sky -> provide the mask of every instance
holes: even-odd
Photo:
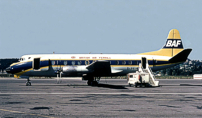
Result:
[[[177,29],[179,30],[184,48],[193,48],[189,58],[193,60],[202,60],[202,56],[201,52],[202,48],[202,41],[201,37],[202,33],[202,0],[0,0],[0,58],[18,58],[26,54],[42,54],[46,53],[50,54],[54,52],[57,53],[80,53],[84,54],[93,53],[119,53],[134,54],[158,50],[165,45],[169,31],[172,29]]]

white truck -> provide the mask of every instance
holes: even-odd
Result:
[[[139,70],[135,72],[137,73],[130,73],[127,75],[128,81],[129,86],[135,85],[135,87],[141,86],[139,87],[155,86],[155,87],[159,86],[159,81],[157,81],[156,82],[155,77],[150,67],[149,66],[148,62],[146,58],[142,57],[142,60],[140,64],[139,65]]]
[[[129,73],[128,76],[128,82],[129,86],[135,85],[134,86],[136,87],[141,86],[139,87],[144,87],[151,86],[149,83],[149,73],[143,73],[145,72],[141,73],[139,73],[138,71],[135,73]]]

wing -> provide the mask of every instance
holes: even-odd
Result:
[[[107,75],[111,74],[111,70],[110,63],[111,62],[107,61],[97,60],[99,61],[94,62],[88,66],[86,68],[92,71],[93,71],[94,74],[99,75]]]

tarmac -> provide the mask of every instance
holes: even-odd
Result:
[[[26,79],[0,78],[0,118],[27,118],[34,118],[38,117],[43,118],[55,118],[59,117],[78,118],[82,117],[86,118],[99,117],[169,117],[195,117],[202,118],[202,80],[184,79],[160,79],[160,87],[141,88],[129,87],[126,79],[101,79],[99,86],[88,86],[85,82],[78,78],[74,79],[62,79],[62,83],[58,84],[56,79],[31,79],[32,86],[25,86]]]

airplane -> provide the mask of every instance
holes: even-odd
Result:
[[[192,49],[189,48],[184,50],[179,31],[177,29],[173,29],[169,32],[166,43],[160,50],[156,51],[149,52],[137,54],[41,54],[25,55],[20,58],[19,62],[11,64],[6,70],[7,74],[8,73],[14,74],[14,77],[19,78],[27,78],[26,86],[31,86],[31,83],[29,77],[54,77],[58,76],[63,77],[82,77],[82,80],[87,80],[87,84],[91,86],[93,85],[97,85],[101,77],[124,76],[130,73],[137,71],[142,58],[146,58],[147,59],[152,71],[156,71],[167,68],[175,66],[182,63],[186,61]]]

